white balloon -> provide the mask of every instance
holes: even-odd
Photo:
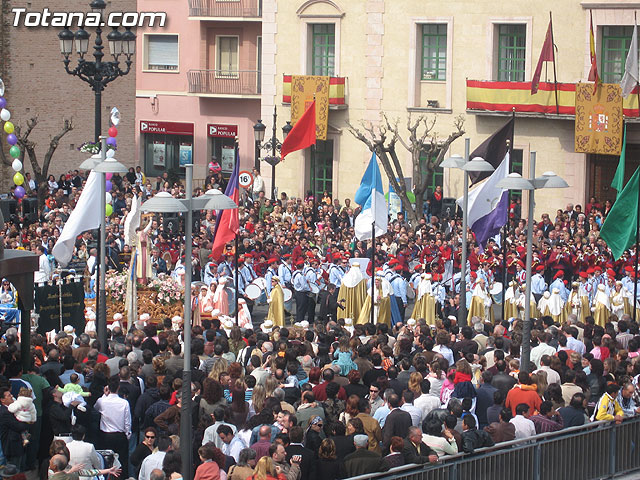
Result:
[[[105,197],[106,203],[110,204],[112,201],[112,197],[111,193],[107,192],[106,191]]]
[[[21,161],[17,159],[14,159],[12,163],[12,167],[14,171],[19,172],[21,171],[23,166]]]
[[[0,112],[0,119],[1,119],[6,122],[10,120],[11,116],[10,111],[6,109],[3,108]]]
[[[115,154],[115,150],[111,149],[108,149],[106,153],[106,157],[109,158],[113,158]]]
[[[5,85],[1,78],[0,80],[0,96],[4,96],[5,89]]]
[[[111,123],[115,126],[117,127],[119,125],[121,117],[120,111],[116,108],[118,107],[113,107],[111,111]]]

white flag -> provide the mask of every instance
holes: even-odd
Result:
[[[101,200],[100,175],[93,170],[89,175],[86,185],[82,192],[77,204],[64,227],[62,232],[52,251],[53,255],[60,265],[64,267],[68,264],[72,257],[76,239],[82,232],[98,228],[100,224],[100,214],[105,215],[105,212],[100,212]]]
[[[638,54],[637,31],[637,24],[634,28],[630,46],[625,65],[625,71],[620,84],[623,97],[627,97],[638,83],[640,77],[639,73]]]
[[[141,217],[141,212],[140,208],[141,204],[141,198],[134,195],[134,199],[132,200],[132,204],[131,211],[127,215],[125,221],[124,227],[125,237],[125,245],[133,246],[135,244],[136,236],[136,230],[140,227]]]

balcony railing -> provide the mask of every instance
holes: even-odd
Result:
[[[258,71],[239,71],[217,70],[188,70],[189,93],[198,94],[225,95],[258,95],[261,93],[260,84],[260,76]]]
[[[255,18],[261,17],[262,13],[262,0],[189,0],[189,16],[194,17],[216,17]]]

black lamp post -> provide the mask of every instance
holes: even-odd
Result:
[[[276,199],[275,172],[275,167],[281,161],[281,157],[276,154],[281,150],[282,144],[276,137],[277,110],[274,105],[272,136],[267,142],[261,145],[264,139],[266,127],[262,123],[260,119],[254,127],[254,135],[256,143],[256,157],[255,161],[257,166],[259,162],[259,152],[260,148],[271,150],[271,155],[263,159],[272,166],[272,186],[271,197],[274,202]],[[293,127],[288,120],[282,128],[283,136],[283,141],[287,137]]]
[[[127,27],[125,31],[121,32],[116,28],[106,36],[110,52],[113,57],[113,61],[103,61],[104,54],[103,50],[102,29],[98,25],[93,47],[95,61],[89,61],[84,58],[88,52],[90,35],[87,31],[81,28],[74,33],[67,27],[58,34],[61,52],[64,57],[63,62],[67,73],[78,77],[90,85],[95,95],[95,141],[97,142],[101,132],[101,95],[106,85],[118,78],[129,73],[133,62],[132,58],[135,52],[136,42],[136,35]],[[93,0],[90,4],[91,10],[102,15],[107,3],[103,0]],[[76,68],[70,69],[71,57],[74,44],[79,58]],[[119,55],[125,55],[126,70],[120,68]]]

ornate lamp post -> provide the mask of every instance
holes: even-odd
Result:
[[[272,180],[271,197],[274,202],[276,199],[275,172],[275,167],[282,159],[276,154],[281,150],[282,144],[276,136],[277,110],[274,105],[272,136],[266,143],[262,144],[265,136],[266,127],[260,119],[254,126],[254,136],[256,144],[256,151],[255,164],[257,168],[259,164],[259,153],[260,149],[271,150],[271,156],[264,157],[264,161],[270,164],[272,168]],[[283,136],[284,141],[293,127],[288,120],[282,128]]]

